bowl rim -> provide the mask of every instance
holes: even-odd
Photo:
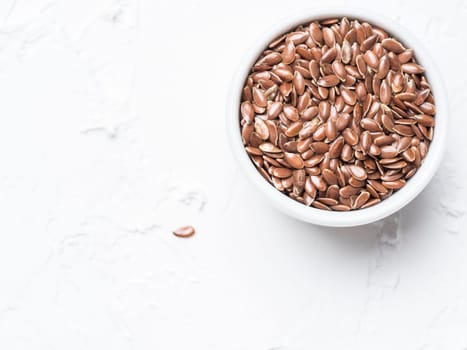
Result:
[[[234,157],[247,177],[269,200],[277,209],[291,216],[303,221],[319,225],[333,227],[351,227],[370,223],[388,216],[401,209],[416,197],[428,184],[438,169],[444,154],[447,134],[448,108],[448,102],[443,82],[437,67],[423,43],[401,24],[381,14],[359,8],[342,6],[327,6],[318,8],[311,8],[285,17],[260,35],[243,57],[233,77],[227,101],[226,125],[227,137]],[[250,68],[269,42],[275,38],[301,24],[315,20],[344,16],[350,19],[358,19],[382,28],[410,48],[414,49],[417,61],[425,67],[427,79],[430,83],[436,102],[436,126],[434,130],[434,135],[424,162],[417,172],[403,188],[379,203],[371,207],[347,212],[328,211],[306,206],[283,194],[266,181],[256,169],[245,150],[241,140],[239,117],[239,109],[243,84]]]

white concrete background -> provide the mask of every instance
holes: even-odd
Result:
[[[271,209],[239,172],[229,152],[223,132],[224,105],[233,69],[256,36],[287,13],[320,4],[313,0],[276,1],[245,1],[79,0],[1,0],[0,11],[0,348],[5,350],[196,349],[210,350],[407,349],[467,349],[467,253],[465,164],[466,132],[467,3],[462,1],[353,1],[360,7],[367,6],[397,20],[424,40],[444,76],[450,100],[451,132],[447,156],[439,172],[427,189],[403,211],[381,222],[353,229],[327,229],[298,222]],[[171,228],[190,223],[198,229],[195,237],[185,240],[172,236]]]

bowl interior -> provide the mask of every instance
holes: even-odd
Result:
[[[403,207],[416,197],[429,182],[435,173],[442,159],[447,131],[447,101],[443,84],[439,73],[429,54],[418,39],[398,23],[378,14],[373,14],[365,10],[340,8],[311,9],[304,14],[291,16],[264,33],[255,43],[254,47],[246,53],[240,67],[234,77],[227,105],[227,134],[235,157],[249,178],[267,197],[270,202],[283,212],[304,221],[320,225],[337,227],[356,226],[372,222],[388,216]],[[358,19],[380,27],[399,40],[407,47],[414,49],[416,59],[426,70],[425,74],[431,86],[437,110],[434,136],[425,159],[415,175],[407,182],[405,186],[386,199],[369,208],[344,212],[328,211],[306,206],[292,199],[280,192],[268,183],[255,168],[244,148],[240,136],[239,111],[242,87],[251,67],[269,42],[280,35],[295,28],[301,24],[315,20],[345,16],[351,19]]]

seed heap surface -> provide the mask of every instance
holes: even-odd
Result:
[[[240,110],[241,137],[246,151],[262,176],[278,190],[303,204],[326,210],[345,211],[369,207],[378,203],[403,187],[422,164],[433,137],[436,111],[433,96],[422,66],[417,63],[413,51],[381,29],[368,23],[343,17],[316,21],[302,25],[271,42],[252,67],[244,85]]]

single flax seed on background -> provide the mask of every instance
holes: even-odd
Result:
[[[196,232],[194,227],[192,226],[183,226],[176,229],[172,232],[175,236],[183,238],[187,238],[193,236],[195,233]]]

